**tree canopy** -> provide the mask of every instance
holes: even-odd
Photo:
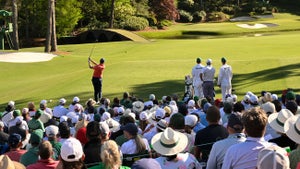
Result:
[[[173,22],[195,22],[218,21],[225,21],[232,17],[244,15],[266,14],[279,11],[291,11],[298,14],[300,6],[300,0],[289,1],[279,0],[267,1],[269,0],[175,0],[87,0],[68,0],[66,1],[56,0],[55,8],[56,18],[56,27],[57,37],[68,36],[72,36],[79,32],[92,29],[98,29],[107,28],[113,23],[112,27],[116,28],[132,30],[141,30],[147,27],[158,28],[162,28]],[[48,0],[27,0],[17,1],[18,9],[18,25],[20,39],[25,42],[30,39],[35,38],[41,38],[46,36],[47,28],[47,8]],[[0,5],[4,7],[3,10],[12,11],[11,1],[7,0],[0,0]]]

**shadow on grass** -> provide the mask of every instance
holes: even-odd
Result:
[[[241,88],[250,88],[255,85],[266,81],[270,81],[289,78],[289,77],[300,76],[300,72],[299,67],[300,67],[300,63],[288,65],[259,71],[245,74],[234,74],[233,83],[236,95],[242,95],[246,94],[238,91]],[[153,93],[160,100],[162,96],[167,95],[177,94],[181,100],[184,94],[185,86],[183,78],[182,80],[168,80],[164,81],[145,84],[137,85],[132,86],[130,94],[140,98],[148,99],[149,95]],[[77,92],[75,90],[73,94],[65,95],[59,95],[53,98],[42,98],[48,100],[52,100],[52,102],[47,104],[49,107],[53,107],[57,105],[60,98],[64,97],[67,101],[67,105],[71,104],[72,100],[74,96],[78,96],[81,100],[80,102],[84,105],[89,98],[93,98],[93,91],[87,92]],[[15,100],[16,104],[16,108],[20,109],[27,106],[28,102],[34,101],[37,108],[38,108],[40,101],[36,98],[23,98],[25,99]],[[112,100],[115,97],[122,98],[124,90],[119,93],[108,93],[103,90],[104,96]],[[261,89],[261,91],[251,91],[259,95],[262,90],[268,91],[272,93],[276,93],[280,94],[284,89],[273,90],[271,91],[267,89]],[[9,100],[5,103],[0,104],[1,110],[3,112]],[[215,86],[216,93],[219,94],[221,93],[219,87]],[[293,90],[296,92],[300,92],[300,88],[294,88]]]
[[[222,35],[222,34],[218,32],[204,31],[182,31],[182,34],[185,35],[198,35],[198,36],[202,35],[206,35],[215,36]]]
[[[184,80],[166,80],[168,81],[164,81],[146,84],[132,86],[132,94],[137,97],[142,98],[148,98],[150,93],[151,95],[152,93],[156,95],[157,99],[161,99],[162,96],[167,95],[171,95],[175,93],[179,95],[179,96],[183,96],[184,92]]]
[[[168,95],[171,96],[172,94],[176,94],[178,95],[180,100],[183,99],[185,88],[184,80],[168,80],[166,81],[158,82],[146,84],[138,85],[132,87],[133,95],[139,98],[144,98],[148,99],[149,95],[153,93],[154,94],[155,94],[158,100],[160,100],[162,96]],[[219,93],[220,93],[220,89],[217,87],[215,87],[216,92]]]
[[[240,88],[241,86],[246,87],[246,88],[257,84],[260,83],[268,81],[272,81],[280,79],[284,79],[295,76],[300,76],[300,71],[298,71],[300,66],[300,62],[296,64],[292,64],[284,66],[268,69],[246,74],[234,74],[233,83],[235,87],[236,88]],[[269,92],[276,93],[281,93],[283,89],[281,90],[271,91]],[[300,92],[300,88],[296,88],[298,89],[292,89],[296,92]],[[246,93],[242,93],[236,92],[236,94],[240,94],[242,95]],[[261,89],[264,90],[268,90],[266,89]]]

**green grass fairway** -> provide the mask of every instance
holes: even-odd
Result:
[[[156,40],[149,43],[123,42],[70,45],[59,46],[59,50],[64,52],[59,56],[48,62],[30,63],[8,63],[0,62],[1,71],[0,98],[1,111],[3,111],[8,101],[14,100],[19,108],[25,107],[29,101],[33,101],[38,104],[42,99],[53,100],[50,106],[56,105],[59,98],[66,97],[68,105],[74,96],[79,96],[83,102],[93,97],[93,90],[91,82],[92,70],[88,68],[87,60],[91,50],[95,44],[95,49],[92,57],[97,63],[102,56],[106,59],[106,68],[104,74],[103,96],[112,99],[115,97],[121,98],[124,91],[128,91],[138,97],[147,98],[150,93],[154,93],[159,99],[164,95],[169,95],[173,93],[177,93],[182,97],[184,90],[184,76],[191,73],[191,69],[195,64],[195,59],[200,56],[204,61],[210,57],[213,61],[213,66],[217,69],[217,75],[220,65],[221,67],[220,58],[225,56],[232,67],[234,72],[233,85],[240,100],[247,91],[251,91],[258,94],[263,90],[269,91],[280,95],[283,88],[293,88],[296,92],[300,91],[299,83],[300,81],[300,54],[299,50],[300,42],[300,33],[295,31],[287,33],[278,33],[268,36],[249,37],[245,36],[239,36],[228,38],[204,39],[166,40]],[[43,52],[43,48],[31,48],[29,49],[22,49],[21,51]],[[220,89],[216,87],[217,97],[220,97]],[[218,26],[222,27],[222,23]]]

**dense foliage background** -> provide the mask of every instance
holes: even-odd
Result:
[[[240,16],[251,16],[261,14],[270,14],[276,12],[289,12],[295,14],[299,11],[300,5],[300,0],[271,0],[273,1],[265,0],[69,0],[65,1],[59,0],[55,1],[57,37],[69,36],[73,36],[83,31],[90,30],[108,28],[117,28],[131,30],[160,29],[166,28],[175,22],[190,22],[194,23],[201,22],[221,22],[228,21],[230,18]],[[46,36],[47,24],[47,18],[48,0],[23,0],[17,2],[19,12],[18,16],[19,32],[20,39],[23,44],[34,38],[43,38]],[[5,10],[12,11],[12,2],[8,0],[0,0],[1,7]]]

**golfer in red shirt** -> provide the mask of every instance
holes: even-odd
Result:
[[[104,62],[105,62],[104,58],[102,58],[100,59],[100,63],[98,64],[94,61],[89,58],[88,60],[89,66],[90,68],[94,70],[93,76],[92,78],[92,82],[94,89],[94,98],[97,103],[99,102],[102,97],[102,86],[103,72],[105,68]]]

